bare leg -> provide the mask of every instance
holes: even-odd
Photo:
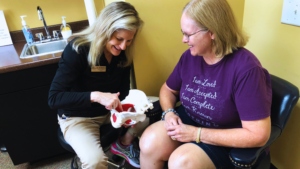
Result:
[[[215,169],[215,167],[213,163],[207,155],[201,148],[194,144],[190,143],[186,143],[177,148],[171,155],[168,163],[169,169],[201,169]]]
[[[141,136],[142,133],[146,128],[149,124],[149,118],[147,117],[145,121],[141,122],[138,122],[134,127],[130,127],[124,136],[120,137],[121,144],[126,145],[130,145],[134,139],[138,136]]]
[[[153,124],[146,129],[141,138],[140,143],[140,150],[141,148],[140,156],[140,160],[141,168],[144,169],[162,169],[164,165],[164,162],[168,160],[171,154],[180,144],[179,142],[175,141],[174,141],[167,135],[167,131],[164,127],[164,121],[160,121]]]
[[[126,133],[124,136],[120,137],[120,140],[121,144],[126,145],[128,145],[132,143],[132,141],[136,138],[134,136],[127,132]]]

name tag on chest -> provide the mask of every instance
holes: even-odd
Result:
[[[91,72],[106,72],[106,66],[94,66],[91,68]]]

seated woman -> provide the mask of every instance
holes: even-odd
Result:
[[[101,125],[110,123],[110,110],[118,107],[122,109],[120,101],[128,95],[130,87],[130,66],[132,62],[132,56],[130,53],[130,49],[138,31],[142,24],[142,20],[139,17],[138,13],[131,4],[124,2],[115,2],[104,8],[94,24],[88,28],[70,37],[72,39],[66,47],[62,55],[59,63],[59,67],[52,83],[49,94],[49,105],[51,108],[58,109],[58,120],[65,139],[72,147],[82,162],[82,168],[94,168],[103,169],[107,168],[107,157],[104,153],[100,141],[100,135],[99,130]],[[134,127],[129,129],[127,133],[114,144],[114,151],[126,158],[131,165],[139,168],[139,151],[133,148],[132,142],[136,135],[142,132],[147,127],[143,123],[139,123]]]
[[[267,70],[263,68],[259,61],[251,52],[244,48],[248,39],[238,27],[230,7],[226,0],[192,0],[185,6],[181,19],[181,30],[183,34],[183,43],[189,44],[189,49],[183,53],[178,63],[166,82],[160,89],[160,101],[163,111],[163,121],[157,122],[147,128],[140,139],[140,149],[141,169],[156,169],[163,168],[164,162],[168,160],[169,169],[190,169],[203,168],[207,169],[218,168],[226,169],[235,167],[231,164],[228,154],[232,147],[246,148],[263,146],[269,139],[271,127],[270,119],[271,101],[272,94],[270,76]],[[174,109],[178,96],[182,104],[177,113]]]

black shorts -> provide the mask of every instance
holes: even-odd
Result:
[[[217,169],[235,169],[235,167],[231,162],[229,158],[229,152],[230,152],[232,148],[226,147],[216,146],[208,144],[202,143],[190,142],[200,147],[209,157],[214,164],[216,168]],[[194,126],[202,126],[195,122],[187,115],[183,106],[179,106],[181,107],[178,107],[177,111],[183,123],[186,124]]]

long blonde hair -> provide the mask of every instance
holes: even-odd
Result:
[[[213,41],[213,49],[217,57],[221,57],[230,53],[231,53],[239,47],[244,47],[247,43],[249,38],[238,26],[234,16],[232,10],[226,0],[191,0],[184,8],[183,13],[185,13],[199,25],[202,29],[211,31],[215,35],[215,39]]]
[[[121,29],[138,32],[138,30],[142,27],[143,22],[139,17],[138,13],[132,5],[126,2],[114,2],[105,7],[101,12],[94,24],[80,32],[73,35],[68,39],[70,40],[76,37],[80,38],[75,39],[72,46],[78,54],[79,47],[85,45],[90,46],[88,57],[88,62],[90,66],[96,66],[99,61],[101,56],[104,52],[105,46],[112,36],[113,33]],[[127,60],[124,64],[120,65],[124,67],[130,65],[133,59],[133,50],[134,42],[137,32],[132,41],[130,46],[127,47],[125,51]]]

